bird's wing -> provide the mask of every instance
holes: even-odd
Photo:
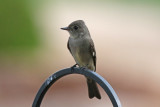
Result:
[[[89,49],[90,47],[90,52],[92,56],[95,68],[95,72],[96,70],[96,52],[93,41],[91,39],[90,41],[90,45]]]

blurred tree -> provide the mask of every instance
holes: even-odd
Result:
[[[1,0],[0,3],[0,52],[4,52],[7,51],[7,52],[29,50],[29,51],[35,49],[39,44],[39,39],[33,23],[32,22],[31,13],[30,15],[29,9],[27,9],[26,1],[24,0]]]

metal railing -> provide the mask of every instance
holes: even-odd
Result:
[[[75,68],[68,68],[58,71],[50,76],[43,84],[39,90],[36,96],[32,105],[32,107],[40,107],[42,101],[44,96],[47,91],[52,85],[53,84],[59,79],[64,76],[71,74],[79,74],[83,75],[92,79],[96,82],[102,87],[109,97],[112,103],[113,107],[122,107],[119,99],[113,88],[111,86],[104,78],[95,72],[92,71],[87,69],[81,69],[77,67],[73,67]]]

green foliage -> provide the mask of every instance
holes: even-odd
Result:
[[[26,4],[24,0],[2,0],[4,1],[0,1],[0,51],[12,51],[19,50],[17,51],[26,50],[31,50],[37,47],[39,43],[38,34],[37,36],[36,31],[33,23],[32,22],[30,13],[28,9],[27,8]]]

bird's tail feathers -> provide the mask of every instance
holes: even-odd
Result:
[[[97,86],[95,81],[89,78],[87,78],[88,91],[89,97],[90,98],[97,97],[95,98],[101,99],[101,95],[100,94]]]

